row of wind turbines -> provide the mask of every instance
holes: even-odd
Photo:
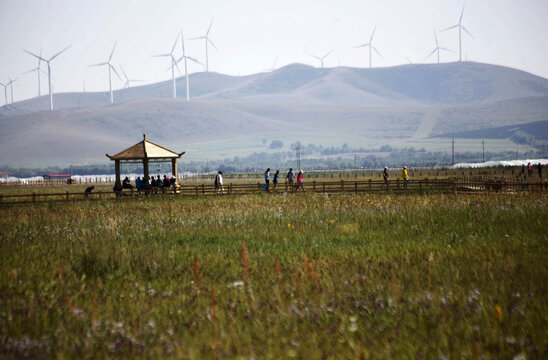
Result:
[[[180,72],[178,65],[184,59],[184,66],[186,82],[186,99],[190,102],[190,91],[187,60],[189,60],[201,65],[204,65],[194,58],[186,54],[184,41],[183,32],[182,30],[178,33],[170,52],[165,54],[153,55],[153,57],[169,57],[171,62],[171,67],[173,87],[173,97],[176,98],[175,67]],[[60,55],[69,49],[70,45],[49,58],[44,58],[41,50],[39,55],[23,49],[24,52],[38,59],[38,63],[37,67],[22,74],[22,75],[37,71],[38,78],[38,96],[41,96],[40,74],[45,73],[41,68],[41,61],[46,62],[48,66],[47,76],[48,76],[49,99],[50,111],[54,110],[52,85],[51,66],[51,62]],[[107,61],[90,65],[88,67],[108,66],[108,74],[110,103],[114,103],[112,83],[112,71],[122,81],[123,81],[118,72],[112,63],[112,59],[117,45],[115,42]],[[205,71],[209,72],[208,61],[208,44],[217,49],[209,36],[213,23],[212,19],[205,35],[189,39],[190,40],[205,40],[205,52],[206,56]],[[18,78],[13,79],[9,78],[9,82],[5,83],[0,83],[4,88],[5,98],[5,104],[8,104],[7,88],[10,87],[11,97],[11,102],[13,105],[13,84]],[[125,78],[124,88],[129,88],[131,82],[140,82],[143,80],[133,79],[129,79],[122,66],[120,64],[120,69]],[[181,38],[182,55],[176,60],[174,53],[178,42]]]
[[[200,62],[186,53],[183,33],[182,29],[177,35],[170,52],[152,56],[155,57],[168,57],[171,63],[171,69],[173,89],[173,98],[177,97],[175,69],[181,74],[178,64],[184,59],[184,68],[186,84],[186,99],[190,102],[190,89],[188,71],[188,60],[192,61],[205,67],[205,71],[209,72],[208,59],[208,46],[211,45],[214,49],[219,51],[209,36],[213,23],[212,19],[205,35],[188,39],[189,40],[204,40],[205,50],[205,65]],[[37,67],[21,75],[33,72],[37,72],[38,82],[38,96],[41,96],[40,75],[45,72],[40,67],[42,61],[47,63],[48,69],[47,73],[48,79],[49,99],[50,111],[54,110],[52,85],[51,66],[52,61],[70,48],[70,45],[49,58],[43,57],[41,50],[39,55],[23,49],[24,52],[38,59],[38,63]],[[112,85],[112,71],[122,81],[123,81],[118,72],[111,62],[117,45],[117,43],[115,43],[106,62],[89,65],[91,67],[107,66],[108,72],[110,103],[114,103],[114,99]],[[467,34],[473,38],[472,34],[462,25],[464,10],[463,6],[458,23],[440,31],[444,32],[458,27],[459,35],[459,62],[462,61],[462,31],[464,30]],[[382,59],[382,56],[373,44],[373,40],[377,26],[375,26],[368,42],[354,47],[351,49],[368,48],[369,68],[372,68],[372,50]],[[434,49],[425,59],[426,60],[431,57],[434,53],[437,53],[437,63],[440,64],[440,50],[449,51],[453,51],[439,46],[436,32],[434,29],[434,35],[436,46]],[[13,83],[19,79],[13,79],[9,78],[9,82],[5,83],[0,83],[4,88],[5,98],[5,104],[8,104],[7,88],[10,87],[11,93],[11,102],[13,105]],[[321,68],[324,68],[324,60],[335,51],[333,49],[322,56],[319,56],[308,53],[308,55],[320,61]],[[124,88],[128,88],[131,82],[139,82],[143,80],[129,79],[122,66],[120,64],[120,68],[125,78]],[[182,54],[177,60],[174,53],[180,37],[181,41]]]
[[[464,12],[464,6],[463,8],[458,23],[454,25],[441,30],[441,32],[453,29],[458,27],[459,35],[459,62],[462,61],[462,31],[464,30],[469,36],[473,38],[472,34],[462,25],[462,20]],[[351,49],[368,48],[369,68],[372,68],[372,51],[374,51],[378,56],[382,58],[382,56],[379,52],[373,45],[373,40],[376,29],[376,26],[375,26],[369,39],[369,42],[352,47]],[[434,54],[437,53],[437,63],[440,64],[440,50],[448,51],[452,52],[453,51],[444,47],[440,47],[438,40],[436,31],[434,29],[434,35],[436,46],[430,54],[424,59],[425,61],[429,58]],[[331,50],[322,56],[318,56],[310,53],[308,55],[320,61],[321,68],[325,67],[324,66],[324,60],[335,50]]]

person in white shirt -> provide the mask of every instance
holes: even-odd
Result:
[[[215,193],[217,194],[221,193],[224,194],[223,179],[222,174],[224,173],[221,171],[219,171],[215,179]]]

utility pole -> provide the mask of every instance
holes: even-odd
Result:
[[[452,165],[456,164],[455,163],[454,148],[454,146],[455,142],[453,137],[452,139]]]
[[[485,162],[485,142],[483,138],[482,142],[483,152],[482,162]]]

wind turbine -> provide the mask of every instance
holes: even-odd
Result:
[[[462,21],[464,10],[464,5],[459,19],[459,20],[458,24],[449,27],[442,30],[443,31],[449,30],[454,28],[458,28],[459,32],[459,62],[463,61],[462,60],[462,48],[461,43],[462,45],[461,38],[461,30],[464,30],[469,36],[473,38],[472,34],[462,25]]]
[[[37,67],[22,74],[23,75],[34,72],[35,71],[37,72],[38,82],[38,97],[42,96],[41,95],[41,79],[40,72],[44,72],[45,73],[41,68],[40,66],[42,61],[39,57]],[[42,55],[42,48],[40,51],[40,58]]]
[[[324,59],[331,54],[334,50],[331,50],[323,56],[319,57],[315,55],[308,53],[308,55],[318,60],[320,60],[321,64],[321,68],[324,68]]]
[[[437,36],[435,30],[434,31],[435,40],[436,44],[436,48],[425,58],[425,61],[432,55],[437,52],[437,62],[439,65],[440,61],[440,50],[450,51],[452,50],[442,47],[440,47],[438,41]]]
[[[187,65],[187,59],[199,64],[202,65],[199,61],[191,57],[186,55],[184,43],[184,39],[183,32],[182,29],[180,34],[181,36],[182,52],[182,56],[176,62],[176,64],[180,62],[183,58],[184,60],[185,77],[186,81],[186,96],[188,102],[190,100],[189,83],[189,79]]]
[[[368,47],[369,49],[369,68],[371,68],[371,50],[373,50],[382,58],[381,54],[377,51],[377,50],[372,44],[372,42],[376,28],[376,25],[371,35],[369,42],[361,45],[355,46],[353,49],[364,47]]]
[[[109,82],[110,102],[112,105],[113,101],[113,94],[112,87],[111,74],[111,70],[114,71],[114,72],[119,79],[122,80],[121,78],[114,67],[111,63],[111,60],[113,56],[117,44],[115,41],[115,43],[112,50],[107,62],[106,62],[90,65],[87,67],[91,67],[107,65],[108,67]]]
[[[50,106],[50,111],[53,111],[53,96],[51,78],[51,66],[50,62],[71,47],[71,45],[70,45],[65,48],[48,59],[43,58],[26,50],[22,50],[24,51],[30,55],[35,57],[41,60],[46,62],[48,66],[48,84],[49,88]]]
[[[126,83],[124,84],[124,88],[129,88],[131,82],[141,82],[144,80],[133,79],[129,79],[122,66],[121,64],[120,67],[120,68],[126,80]],[[85,86],[84,87],[85,89]]]
[[[205,43],[206,64],[206,72],[208,72],[208,43],[210,43],[218,52],[218,50],[214,44],[209,38],[209,33],[211,29],[214,19],[212,19],[209,26],[207,31],[205,35],[203,36],[192,38],[190,40],[204,39]]]
[[[155,55],[152,57],[170,57],[171,61],[172,80],[173,84],[173,98],[176,98],[176,88],[175,73],[174,71],[176,67],[180,74],[180,71],[176,61],[173,55],[174,50],[179,38],[180,34],[178,34],[176,39],[173,45],[170,53]]]
[[[12,105],[14,101],[13,96],[13,83],[17,81],[18,79],[19,78],[14,79],[14,80],[10,78],[9,78],[10,80],[7,85],[11,86],[10,87],[11,97],[11,103]]]
[[[8,88],[9,84],[6,84],[0,83],[0,85],[4,87],[5,97],[5,105],[7,108],[8,104],[7,91],[7,86]]]

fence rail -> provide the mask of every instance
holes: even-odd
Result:
[[[425,193],[456,193],[509,192],[548,192],[548,183],[539,182],[531,183],[520,181],[497,180],[477,181],[472,181],[445,179],[431,179],[411,180],[406,184],[400,180],[390,181],[388,185],[381,181],[373,180],[351,181],[343,179],[339,181],[310,181],[303,184],[305,192],[334,194],[339,193],[402,193],[406,192]],[[260,183],[252,184],[234,184],[230,183],[219,188],[209,184],[191,185],[183,185],[172,188],[149,189],[145,190],[125,189],[121,192],[105,191],[99,191],[87,193],[83,192],[33,193],[12,195],[6,194],[0,194],[0,204],[36,203],[41,202],[76,201],[137,198],[147,196],[209,196],[240,195],[256,193],[266,193],[265,185]],[[302,193],[303,189],[297,189],[286,182],[278,184],[275,188],[271,183],[268,193]]]

